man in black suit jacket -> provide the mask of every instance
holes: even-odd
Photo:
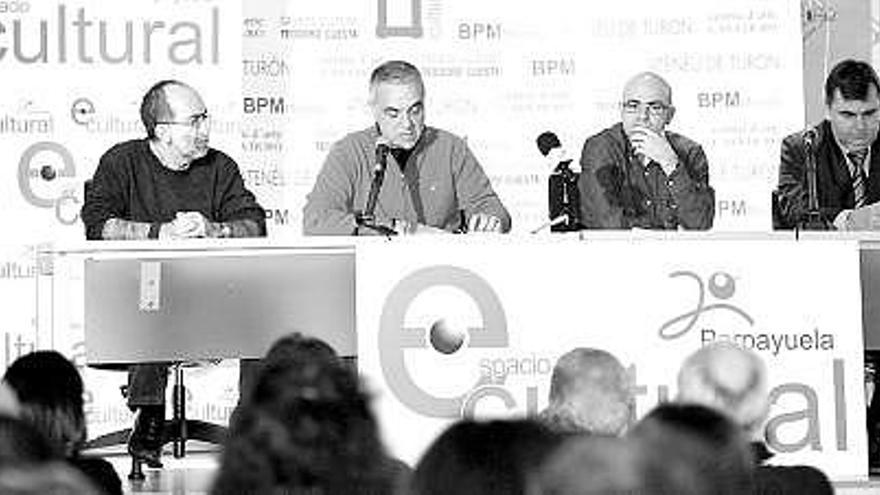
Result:
[[[790,135],[782,142],[778,189],[778,204],[781,223],[790,227],[804,224],[808,218],[809,210],[807,168],[807,157],[814,157],[816,166],[816,189],[821,223],[827,228],[842,230],[880,230],[880,145],[876,139],[880,128],[880,82],[874,69],[868,63],[845,59],[833,68],[825,83],[826,119],[810,129]]]

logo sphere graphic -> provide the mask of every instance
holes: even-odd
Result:
[[[432,347],[437,351],[444,354],[453,354],[461,348],[464,341],[464,332],[460,329],[452,325],[442,318],[430,326],[429,339]]]
[[[720,272],[716,272],[710,277],[708,287],[710,294],[719,299],[724,300],[729,299],[735,292],[735,282],[732,276],[726,273]]]

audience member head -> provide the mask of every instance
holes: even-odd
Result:
[[[529,495],[591,495],[595,494],[684,495],[705,495],[708,482],[695,470],[674,458],[664,459],[645,449],[640,445],[622,438],[591,436],[573,436],[553,453],[530,484]]]
[[[722,412],[728,415],[751,435],[757,438],[762,437],[762,427],[768,413],[769,405],[768,379],[765,365],[759,356],[750,351],[726,342],[719,342],[701,348],[686,358],[680,369],[678,376],[678,402],[700,404]]]
[[[743,429],[717,410],[697,404],[664,403],[659,405],[634,426],[628,437],[642,446],[643,450],[662,462],[694,469],[699,477],[709,481],[711,489],[706,493],[732,494],[751,493],[754,464],[751,448]]]
[[[29,464],[37,464],[61,458],[60,454],[53,447],[45,436],[33,425],[23,419],[0,415],[0,468],[12,465]]]
[[[451,426],[434,441],[417,465],[412,478],[412,495],[437,495],[454,494],[458,495],[483,494],[513,495],[524,494],[528,477],[537,470],[543,460],[559,442],[561,437],[539,423],[529,420],[498,420],[486,422],[463,420]]]
[[[11,466],[0,468],[0,493],[7,495],[99,495],[103,493],[98,489],[85,477],[73,467],[63,462],[49,462],[40,464]]]
[[[285,369],[295,365],[300,366],[317,360],[324,361],[340,361],[339,357],[334,349],[324,341],[306,336],[298,332],[294,332],[277,339],[259,362],[260,370],[280,368]],[[242,397],[241,403],[257,400],[264,402],[271,398],[266,396],[267,390],[260,391],[261,396],[255,398],[256,386],[254,386],[250,397]]]
[[[13,362],[5,372],[4,381],[15,391],[22,408],[21,417],[32,424],[47,437],[61,455],[68,457],[77,453],[86,438],[86,427],[84,415],[84,388],[82,378],[73,363],[55,350],[41,350],[24,355]]]
[[[876,138],[880,125],[880,82],[873,68],[865,62],[848,59],[837,64],[827,76],[825,86],[825,97],[827,116],[835,139],[846,152],[859,151],[869,148]]]
[[[245,398],[230,427],[230,436],[225,447],[218,477],[212,490],[213,494],[262,493],[301,493],[342,494],[357,491],[361,493],[388,493],[392,484],[385,463],[387,459],[379,439],[377,424],[369,408],[367,395],[362,391],[357,377],[324,342],[298,334],[279,339],[268,353],[250,397]]]
[[[633,421],[634,404],[629,377],[626,370],[613,355],[603,350],[583,348],[576,348],[559,358],[552,373],[548,408],[541,413],[540,419],[549,426],[559,431],[578,432],[587,432],[595,434],[616,436],[622,434]]]
[[[4,381],[0,381],[0,415],[15,417],[19,417],[21,412],[21,406],[15,391]]]

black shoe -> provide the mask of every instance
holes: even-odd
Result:
[[[163,439],[165,415],[164,405],[152,405],[150,406],[141,406],[128,442],[128,453],[136,460],[143,461],[149,468],[161,468],[161,448],[163,444]]]

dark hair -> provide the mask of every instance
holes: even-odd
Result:
[[[547,455],[559,444],[563,436],[554,433],[536,421],[530,420],[498,420],[486,422],[463,420],[456,423],[446,430],[433,442],[416,467],[412,481],[414,495],[469,494],[522,494],[526,492],[527,480],[538,468]]]
[[[12,465],[26,465],[37,464],[62,458],[52,447],[48,440],[35,426],[24,420],[7,416],[0,415],[0,468]]]
[[[745,430],[719,411],[697,404],[664,403],[657,406],[635,425],[629,437],[641,442],[658,457],[673,460],[681,458],[712,482],[716,489],[715,493],[725,494],[751,493],[755,463]]]
[[[851,59],[847,59],[837,64],[828,75],[825,85],[825,103],[830,106],[836,90],[840,90],[841,95],[844,100],[866,100],[868,95],[871,84],[880,93],[880,82],[874,69],[868,63]]]
[[[170,85],[178,85],[185,86],[185,84],[176,80],[163,80],[153,85],[146,93],[143,98],[140,108],[140,112],[141,120],[147,133],[148,139],[154,139],[156,126],[158,121],[173,119],[173,112],[168,104],[165,92],[165,88]]]
[[[64,456],[70,456],[77,452],[86,438],[86,428],[84,414],[84,388],[82,378],[73,363],[55,350],[41,350],[24,355],[13,362],[6,371],[4,379],[16,393],[22,406],[22,418],[34,424]]]
[[[0,493],[7,495],[98,495],[104,493],[73,467],[63,462],[50,462],[35,465],[23,466],[12,466],[0,469]]]
[[[367,395],[361,389],[358,378],[338,357],[328,345],[319,340],[295,334],[277,341],[267,355],[252,392],[242,403],[232,422],[219,473],[212,489],[212,494],[276,493],[340,494],[357,492],[371,494],[390,493],[392,482],[384,468],[386,457],[379,438],[377,424],[369,408]]]

